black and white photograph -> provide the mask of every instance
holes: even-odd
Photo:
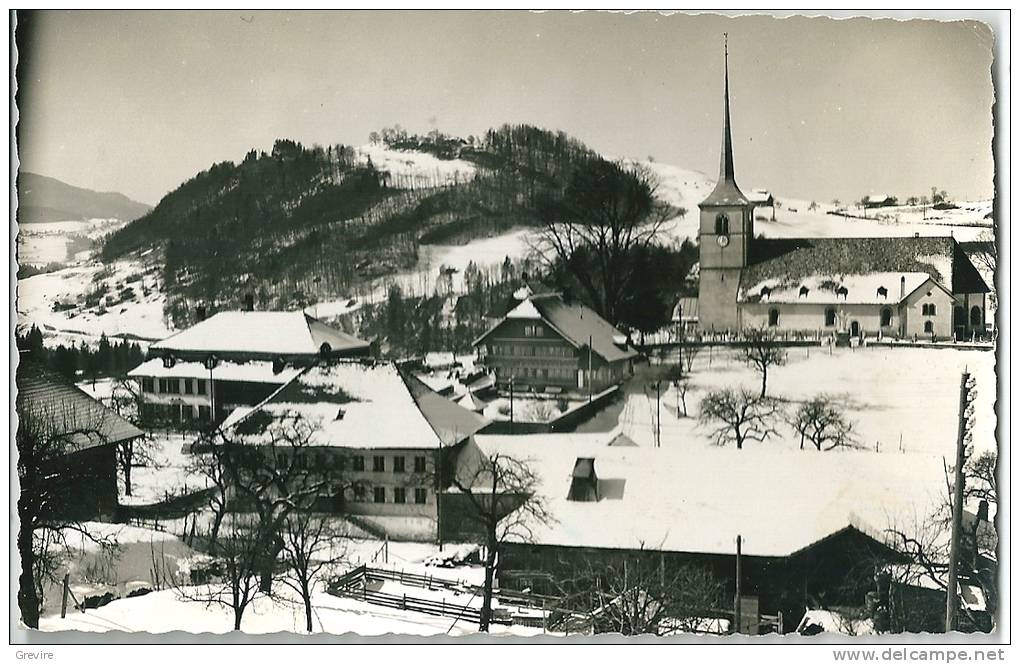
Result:
[[[1008,442],[1009,11],[882,14],[702,11],[10,9],[10,639],[22,659],[52,644],[191,643],[693,644],[779,645],[813,645],[814,658],[939,659],[948,643],[973,660],[1002,660],[1009,639]]]

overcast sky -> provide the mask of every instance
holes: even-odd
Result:
[[[743,188],[766,187],[783,196],[824,200],[879,193],[922,194],[935,185],[962,199],[992,197],[992,32],[979,22],[894,21],[592,13],[298,13],[229,11],[216,13],[56,12],[37,15],[20,87],[20,156],[23,168],[92,189],[119,191],[149,204],[213,162],[241,159],[251,147],[268,150],[277,137],[312,143],[364,144],[370,131],[398,123],[415,133],[437,128],[458,135],[476,134],[506,122],[526,122],[567,132],[607,155],[654,159],[717,175],[720,137],[723,31],[730,34],[731,97],[737,179]]]

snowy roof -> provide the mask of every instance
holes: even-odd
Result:
[[[455,402],[460,406],[474,412],[481,412],[487,404],[474,396],[472,392],[468,391],[459,399]]]
[[[765,189],[758,188],[752,190],[751,194],[747,197],[751,203],[757,206],[767,206],[772,204],[773,198],[772,193]]]
[[[361,449],[376,448],[432,449],[458,443],[487,424],[487,420],[438,395],[419,380],[401,371],[394,363],[351,360],[322,361],[306,369],[260,404],[251,409],[237,409],[223,424],[224,429],[234,427],[261,412],[278,419],[300,417],[314,429],[310,445]],[[246,439],[254,443],[269,442],[264,428]]]
[[[626,341],[626,336],[591,309],[580,303],[567,303],[558,294],[533,295],[505,315],[507,319],[543,320],[571,345],[579,349],[587,347],[590,342],[593,352],[607,362],[612,362],[637,356],[637,351],[619,340]],[[475,341],[476,346],[502,325],[501,321]]]
[[[896,273],[881,272],[861,275],[857,274],[846,275],[830,274],[813,275],[797,280],[768,279],[739,290],[737,300],[741,302],[837,304],[897,304],[927,283],[933,283],[928,273]],[[904,287],[901,295],[901,278]]]
[[[31,417],[57,434],[67,434],[67,452],[70,453],[98,446],[117,443],[141,436],[143,432],[60,375],[38,362],[21,357],[16,370],[16,409],[20,418]],[[72,433],[86,429],[90,433]]]
[[[271,361],[254,361],[240,362],[222,361],[213,369],[213,379],[219,381],[231,381],[253,383],[283,384],[294,378],[301,370],[300,368],[286,367],[276,373]],[[146,361],[127,374],[132,377],[173,378],[209,378],[210,372],[203,362],[193,361],[176,361],[172,367],[165,367],[161,358],[153,358]]]
[[[905,457],[856,451],[822,453],[772,448],[742,449],[684,445],[659,448],[606,445],[614,431],[602,435],[474,435],[476,454],[504,453],[525,463],[540,477],[538,490],[554,520],[531,524],[535,544],[605,548],[653,548],[679,552],[729,554],[734,551],[736,535],[742,535],[746,556],[786,557],[850,527],[875,537],[899,514],[927,513],[923,500],[939,498],[932,490],[942,478],[941,456],[915,454]],[[567,500],[571,475],[578,458],[593,458],[600,480],[623,484],[619,499],[584,502]],[[465,449],[465,464],[471,464]]]
[[[977,293],[988,292],[988,288],[974,266],[953,237],[881,237],[877,238],[791,238],[787,239],[759,238],[750,246],[749,265],[741,273],[741,287],[745,289],[769,280],[777,280],[784,283],[797,282],[806,278],[828,275],[866,275],[876,273],[926,273],[942,286],[953,293]],[[898,294],[898,276],[895,290]]]
[[[318,355],[323,344],[328,344],[332,353],[362,352],[369,347],[369,343],[347,334],[300,311],[229,311],[218,313],[195,325],[151,345],[149,349],[159,352],[200,352],[262,356]]]
[[[674,308],[672,318],[673,322],[690,321],[698,321],[698,303],[699,301],[697,297],[681,297]]]
[[[531,299],[525,299],[523,302],[506,314],[506,318],[515,319],[527,319],[540,320],[542,317],[538,310],[533,303]]]

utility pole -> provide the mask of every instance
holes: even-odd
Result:
[[[588,385],[588,402],[591,403],[592,399],[592,336],[589,334],[588,347],[588,375],[587,379]]]
[[[512,373],[509,378],[510,402],[510,434],[513,434],[514,416],[514,377]]]
[[[952,506],[952,529],[947,587],[945,626],[945,633],[953,631],[956,627],[956,621],[958,606],[958,570],[960,555],[962,527],[964,482],[965,484],[964,472],[966,439],[968,434],[968,417],[967,413],[970,389],[969,384],[970,375],[965,371],[961,377],[958,433]]]
[[[655,383],[656,395],[656,424],[655,437],[656,447],[661,447],[661,420],[660,397],[661,382],[657,380]]]
[[[740,633],[742,616],[741,613],[741,603],[742,585],[741,580],[742,574],[741,570],[742,564],[742,537],[737,535],[736,542],[735,585],[734,608],[734,618],[733,633]]]

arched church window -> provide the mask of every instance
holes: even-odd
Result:
[[[779,322],[779,310],[776,308],[770,308],[768,315],[768,323],[770,327],[774,327],[778,326]]]
[[[924,331],[927,335],[933,333],[933,322],[929,320],[930,321],[925,321],[924,326]]]
[[[836,310],[833,308],[827,308],[825,311],[825,327],[832,327],[836,325]]]
[[[970,313],[970,322],[971,326],[982,326],[982,309],[978,306],[972,306]]]
[[[890,307],[886,307],[881,310],[881,327],[889,327],[892,323],[892,311]]]
[[[715,235],[729,235],[729,219],[725,213],[720,213],[715,220]]]

